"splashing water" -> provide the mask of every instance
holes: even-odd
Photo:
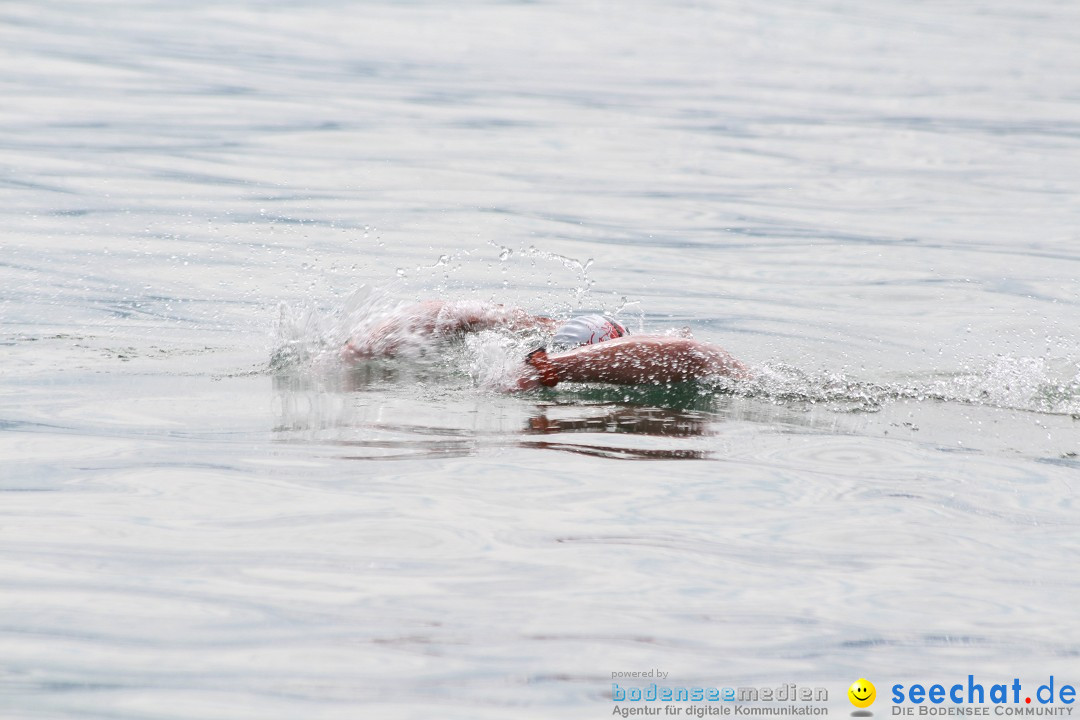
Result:
[[[580,279],[574,291],[575,304],[578,308],[584,303],[594,282],[589,276],[589,270],[594,261],[590,258],[583,262],[563,255],[539,249],[534,246],[529,246],[521,255],[528,257],[536,257],[557,262],[567,269],[578,275]]]
[[[1030,357],[1015,357],[998,355],[979,371],[963,373],[931,383],[929,398],[1056,414],[1080,415],[1080,366],[1072,364],[1072,377],[1063,377],[1064,368],[1057,369],[1046,358]]]
[[[526,336],[510,336],[494,331],[485,331],[466,336],[456,348],[454,353],[457,364],[473,381],[476,387],[482,391],[493,392],[501,391],[508,387],[510,380],[528,352],[540,344],[533,333]]]
[[[313,367],[341,367],[349,361],[341,355],[348,342],[361,357],[378,357],[391,348],[395,366],[436,367],[444,374],[468,380],[481,393],[505,390],[528,351],[545,343],[542,331],[483,331],[459,337],[442,336],[414,321],[415,303],[395,297],[396,284],[381,288],[361,288],[337,308],[280,306],[275,348],[268,368],[273,371]],[[714,378],[697,383],[696,396],[734,395],[797,408],[819,407],[840,413],[877,412],[889,404],[902,400],[948,402],[1080,417],[1080,363],[1053,363],[1046,358],[999,355],[975,369],[891,381],[860,379],[839,371],[809,372],[783,362],[767,362],[752,368],[752,379]],[[535,253],[577,268],[584,280],[578,287],[586,292],[589,261],[585,263],[530,248],[526,253]],[[484,307],[482,303],[470,299],[452,301],[451,308]],[[692,337],[688,327],[658,331],[676,337]],[[622,297],[619,310],[637,304]],[[555,318],[565,313],[550,312]]]
[[[481,389],[503,388],[513,368],[527,351],[542,344],[543,336],[539,330],[525,330],[512,333],[485,331],[459,336],[439,332],[439,319],[432,328],[417,315],[415,302],[396,298],[391,286],[380,289],[363,288],[355,293],[338,309],[329,310],[313,305],[294,306],[280,305],[275,347],[269,367],[277,372],[308,367],[326,369],[391,356],[389,361],[400,367],[410,365],[441,365],[448,373],[469,376]],[[447,301],[444,311],[451,316],[470,311],[480,315],[490,305],[476,300]]]
[[[284,370],[292,367],[341,362],[341,349],[354,336],[370,335],[375,328],[391,319],[402,317],[408,303],[394,298],[391,287],[379,289],[362,287],[355,292],[338,308],[326,309],[314,304],[306,304],[294,307],[283,303],[279,306],[279,316],[276,332],[275,350],[271,357],[270,368],[274,370]]]
[[[1080,373],[1066,380],[1043,358],[998,356],[980,369],[933,378],[893,382],[880,382],[860,380],[838,372],[809,373],[783,363],[769,363],[753,368],[754,379],[738,382],[724,381],[723,390],[740,396],[765,399],[777,404],[820,406],[839,412],[877,412],[889,403],[904,400],[949,402],[1051,414],[1080,415]]]

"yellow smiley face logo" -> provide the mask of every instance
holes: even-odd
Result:
[[[849,699],[854,706],[858,708],[865,708],[870,706],[876,700],[876,690],[873,684],[864,678],[860,678],[849,687],[848,692]]]

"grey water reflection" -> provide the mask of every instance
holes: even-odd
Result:
[[[277,417],[273,435],[277,442],[322,443],[338,448],[347,459],[390,460],[424,457],[432,458],[465,457],[498,447],[545,449],[622,458],[703,459],[709,452],[675,447],[640,447],[634,443],[635,436],[661,442],[708,435],[723,416],[686,405],[702,405],[697,397],[692,403],[646,404],[630,402],[598,402],[604,391],[588,394],[592,400],[568,400],[547,392],[500,398],[479,415],[475,404],[493,400],[462,384],[448,390],[446,375],[430,370],[370,364],[362,368],[319,376],[288,374],[274,375]],[[403,402],[402,391],[407,387],[415,391],[431,386],[439,391]]]
[[[280,442],[322,442],[340,449],[346,458],[391,460],[421,457],[438,458],[471,456],[496,447],[516,447],[627,459],[706,459],[712,454],[708,449],[683,447],[680,442],[688,438],[709,436],[725,418],[719,411],[729,399],[704,392],[693,384],[651,388],[583,387],[509,395],[486,392],[434,365],[372,362],[350,368],[282,372],[273,375],[277,414],[274,436]]]
[[[724,425],[749,425],[764,430],[835,430],[834,415],[809,412],[798,406],[742,397],[699,383],[681,383],[657,387],[635,386],[576,385],[511,395],[486,391],[436,363],[369,362],[355,367],[337,366],[286,370],[272,374],[276,413],[273,435],[275,442],[320,445],[336,448],[342,458],[360,460],[394,460],[468,457],[507,448],[552,451],[613,459],[644,460],[712,460],[725,458],[727,448],[709,439],[724,432]]]
[[[549,417],[546,406],[537,406],[537,415],[531,416],[525,429],[526,434],[594,433],[601,432],[636,434],[667,437],[684,437],[706,434],[711,418],[700,413],[667,408],[626,406],[613,408],[601,408],[600,412],[582,417],[561,418]]]
[[[711,450],[671,447],[636,447],[626,443],[612,442],[611,436],[637,435],[658,438],[683,438],[706,435],[717,418],[701,412],[663,407],[625,405],[576,408],[571,416],[553,416],[550,407],[539,404],[522,432],[529,438],[519,444],[534,449],[553,450],[614,459],[702,460],[711,457]],[[581,441],[556,436],[583,434]],[[602,436],[606,442],[602,444],[587,441]],[[557,408],[565,411],[566,405]]]

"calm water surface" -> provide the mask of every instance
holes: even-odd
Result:
[[[946,681],[967,676],[1080,679],[1075,488],[1080,484],[1080,175],[1080,12],[1074,3],[784,2],[62,2],[13,0],[0,6],[0,708],[3,718],[606,718],[613,671],[661,668],[679,685],[826,684],[841,715],[849,682]],[[394,303],[432,297],[496,300],[559,316],[583,310],[615,312],[635,331],[687,327],[754,366],[757,379],[735,387],[588,388],[509,396],[488,389],[526,341],[489,334],[429,350],[424,360],[342,368],[332,351],[354,328]]]

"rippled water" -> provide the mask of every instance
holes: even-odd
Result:
[[[1073,491],[1080,478],[1080,291],[1080,13],[1072,3],[773,2],[595,3],[9,2],[0,8],[0,586],[0,713],[6,718],[607,717],[612,670],[660,668],[685,685],[827,683],[843,713],[843,689],[858,676],[886,680],[1075,674],[1080,646],[1073,564],[1080,546]],[[687,328],[754,367],[752,382],[655,388],[572,387],[508,397],[488,387],[526,341],[490,334],[428,348],[423,359],[342,367],[333,351],[353,328],[397,304],[432,297],[502,301],[560,317],[582,309],[614,312],[635,331]]]

